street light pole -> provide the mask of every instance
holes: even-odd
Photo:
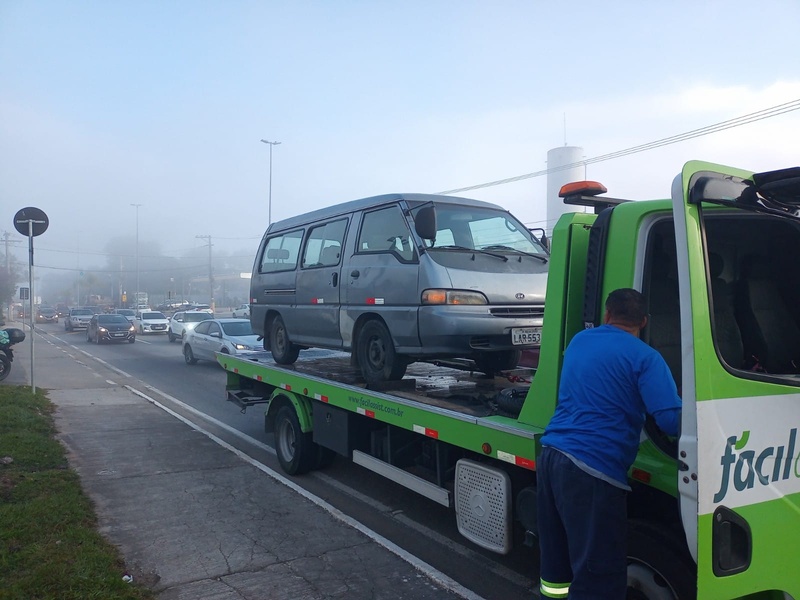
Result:
[[[268,225],[272,224],[271,223],[271,215],[272,193],[272,154],[273,146],[281,144],[281,142],[277,141],[268,141],[261,138],[261,142],[269,145],[270,149],[269,162],[269,188],[268,211]]]
[[[135,259],[136,263],[136,282],[135,305],[134,310],[138,310],[139,304],[139,287],[140,283],[139,278],[140,273],[139,270],[139,208],[143,204],[131,203],[130,205],[136,208],[136,244],[135,251],[136,255]]]
[[[215,304],[213,292],[214,286],[212,260],[212,239],[210,235],[199,235],[195,238],[201,239],[205,239],[208,241],[209,257],[209,263],[208,267],[209,271],[209,304],[212,310],[215,311]]]

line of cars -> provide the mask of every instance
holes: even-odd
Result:
[[[262,344],[257,335],[253,333],[249,319],[241,318],[215,318],[210,309],[199,308],[175,312],[169,319],[160,311],[123,309],[118,309],[111,314],[94,314],[91,308],[77,307],[70,310],[65,320],[65,331],[71,331],[86,328],[88,342],[100,343],[116,341],[134,343],[137,334],[166,334],[170,343],[180,341],[185,362],[192,366],[200,360],[216,361],[215,353],[241,354],[262,351]]]

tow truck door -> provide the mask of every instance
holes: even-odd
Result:
[[[800,395],[797,388],[745,370],[725,367],[715,346],[707,240],[703,223],[710,205],[698,203],[703,177],[751,179],[752,173],[708,163],[689,162],[673,183],[672,200],[674,209],[681,307],[682,383],[683,410],[679,454],[678,488],[682,521],[690,550],[698,564],[698,598],[736,598],[754,593],[778,590],[800,599],[800,577],[797,573],[797,559],[800,548],[800,435]],[[733,217],[751,218],[755,213],[733,208]]]

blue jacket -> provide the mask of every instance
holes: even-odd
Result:
[[[570,343],[565,354],[556,409],[541,441],[543,445],[552,447],[570,455],[610,478],[627,486],[627,473],[635,458],[646,413],[651,413],[664,433],[677,436],[680,420],[681,401],[669,368],[659,353],[633,335],[613,325],[603,325],[579,332]]]

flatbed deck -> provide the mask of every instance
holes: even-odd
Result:
[[[314,349],[303,352],[293,365],[279,365],[274,362],[269,352],[262,352],[239,356],[235,358],[267,368],[281,370],[314,377],[364,390],[368,390],[413,401],[475,417],[485,417],[495,415],[508,415],[497,404],[497,396],[503,389],[528,385],[534,374],[533,369],[523,367],[491,377],[470,369],[472,362],[455,360],[445,361],[417,362],[410,364],[403,380],[390,382],[377,386],[368,386],[363,379],[358,368],[350,364],[350,354],[334,351]]]

